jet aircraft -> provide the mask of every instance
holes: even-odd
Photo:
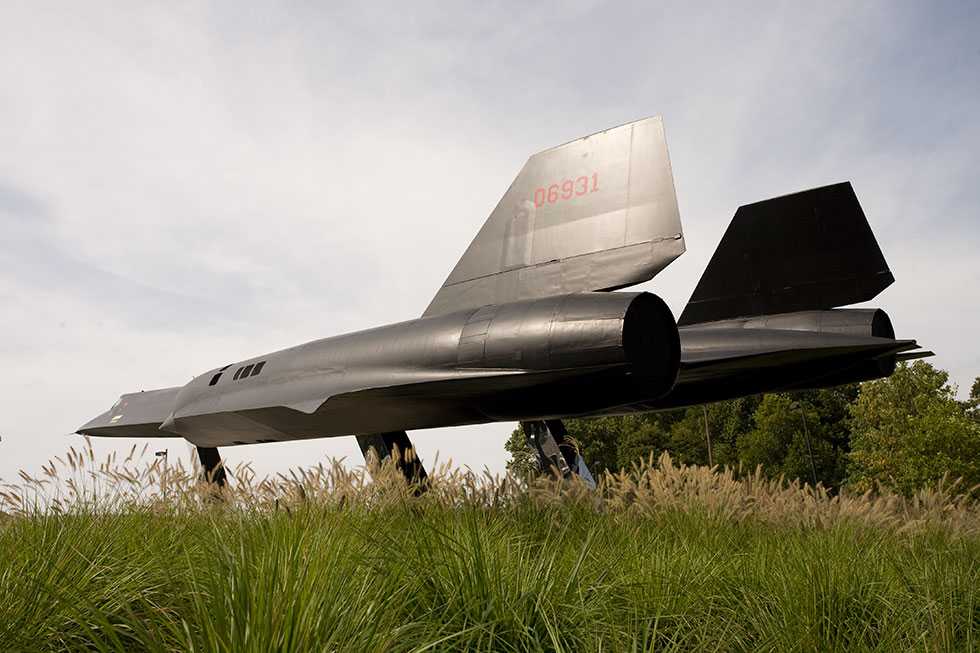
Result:
[[[372,447],[381,459],[392,455],[409,480],[425,481],[406,430],[503,421],[520,422],[543,467],[591,480],[587,465],[569,444],[563,418],[654,411],[765,392],[824,387],[884,377],[893,371],[898,360],[928,355],[912,340],[897,340],[887,313],[879,309],[839,307],[871,300],[894,281],[850,183],[845,182],[740,206],[678,321],[660,298],[649,292],[613,292],[651,279],[686,250],[662,120],[655,116],[589,135],[531,156],[419,319],[322,339],[209,369],[183,386],[125,394],[108,410],[77,429],[81,435],[116,437],[180,437],[195,445],[208,479],[225,483],[218,447],[355,434],[365,456]]]

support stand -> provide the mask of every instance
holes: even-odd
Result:
[[[520,423],[528,442],[537,453],[539,465],[542,471],[553,471],[559,474],[564,478],[570,478],[574,475],[578,476],[592,488],[596,488],[596,483],[582,456],[577,452],[572,444],[566,440],[567,432],[561,420],[538,420]]]
[[[197,451],[203,472],[202,476],[204,481],[215,485],[220,488],[226,486],[226,473],[217,448],[213,447],[197,447]]]
[[[368,451],[373,448],[380,464],[397,455],[395,464],[402,473],[409,484],[414,486],[416,496],[425,491],[427,482],[427,473],[417,455],[410,439],[405,431],[360,435],[356,436],[360,448],[367,461]]]

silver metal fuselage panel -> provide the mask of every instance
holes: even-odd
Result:
[[[163,432],[179,435],[201,447],[369,433],[589,412],[666,393],[673,384],[679,362],[679,347],[674,320],[664,302],[647,293],[584,293],[471,309],[320,340],[237,363],[224,370],[208,370],[177,391],[169,411],[141,411],[139,424],[131,423],[135,411],[108,412],[79,430],[94,435],[123,435],[123,428],[148,430],[154,418]],[[237,369],[264,362],[261,373],[236,379]]]
[[[528,160],[426,309],[426,317],[466,308],[562,294],[616,289],[647,281],[684,252],[685,248],[662,118],[652,117],[616,127],[537,153]]]

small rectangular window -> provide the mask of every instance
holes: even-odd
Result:
[[[252,369],[253,369],[253,365],[251,364],[249,365],[248,365],[242,370],[241,379],[243,379],[247,378],[250,374]]]
[[[235,372],[234,379],[234,380],[238,380],[242,376],[242,372],[244,368],[240,368]]]
[[[259,374],[263,368],[265,364],[265,361],[261,361],[255,365],[254,369],[251,374],[251,376],[255,376]]]
[[[209,383],[209,386],[214,386],[218,382],[222,375],[222,374],[223,373],[219,372],[213,376]]]

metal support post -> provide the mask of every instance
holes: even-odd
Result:
[[[408,483],[414,486],[416,494],[421,494],[425,490],[428,478],[424,467],[418,457],[410,439],[405,431],[360,435],[356,436],[359,447],[367,460],[369,450],[374,449],[378,462],[382,463],[397,455],[395,464],[402,473]]]
[[[596,483],[584,460],[573,445],[566,438],[567,432],[561,420],[537,420],[533,421],[521,422],[521,426],[529,443],[536,452],[538,456],[539,465],[542,471],[555,471],[564,478],[570,478],[574,475],[580,476],[589,486],[594,488]]]
[[[197,447],[197,452],[202,468],[202,480],[223,488],[226,484],[226,472],[220,457],[218,449],[214,447]]]

